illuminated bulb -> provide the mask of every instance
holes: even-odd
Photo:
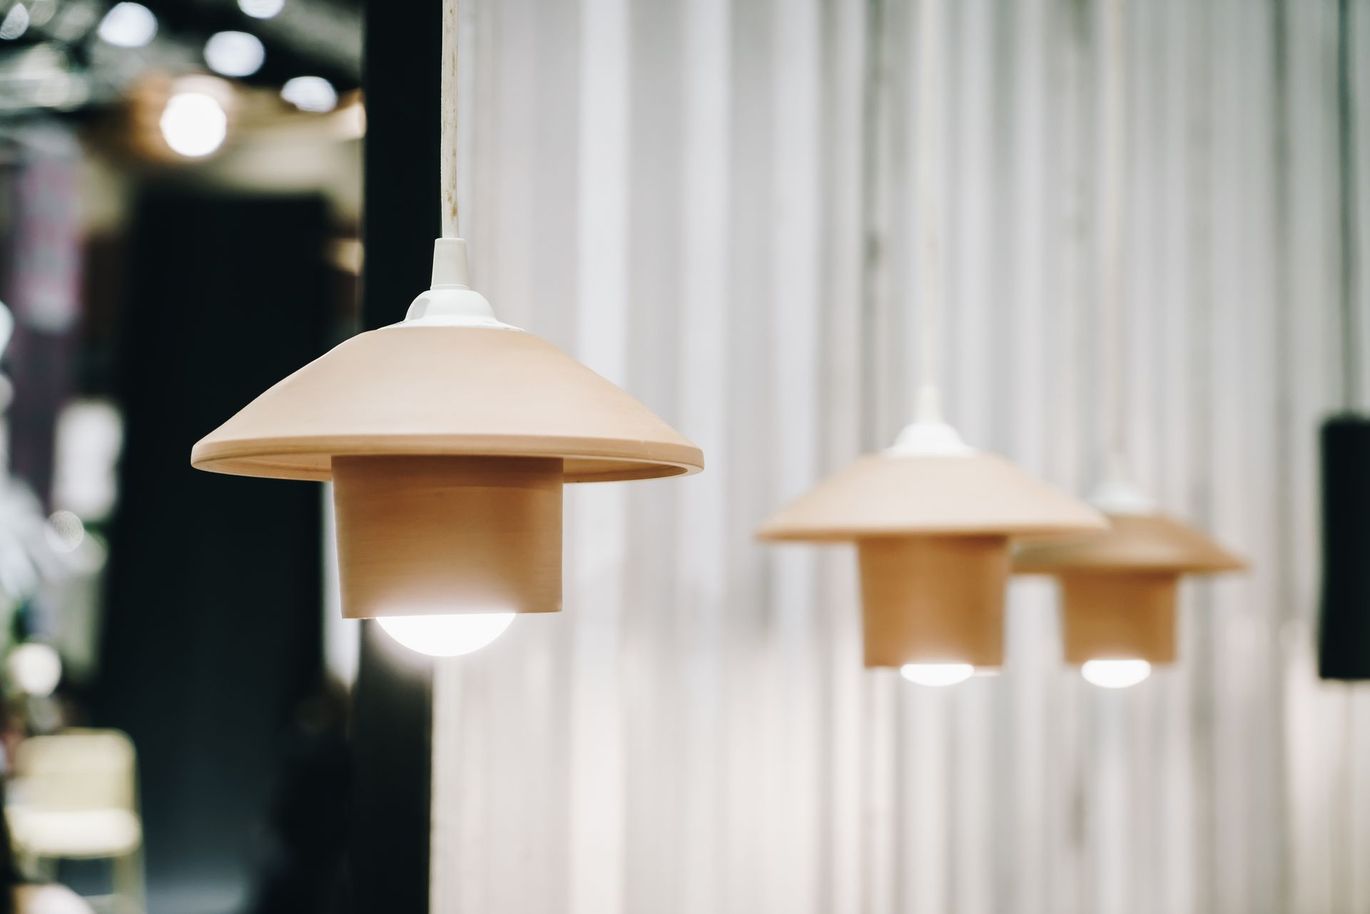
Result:
[[[17,3],[9,11],[0,22],[0,39],[13,40],[22,36],[27,30],[30,24],[30,13],[23,3]]]
[[[216,33],[209,38],[204,48],[204,58],[209,68],[222,75],[236,77],[246,77],[258,71],[264,62],[265,50],[261,41],[252,34],[239,31],[225,31]]]
[[[269,19],[279,14],[283,8],[285,0],[238,0],[238,6],[243,13],[251,17],[259,19]]]
[[[85,537],[85,527],[80,518],[71,511],[59,510],[50,516],[45,532],[49,546],[56,552],[63,554],[71,553],[79,548]]]
[[[900,669],[901,676],[908,681],[919,685],[935,687],[949,686],[965,681],[975,674],[974,665],[963,663],[911,663],[903,665]]]
[[[331,111],[337,106],[337,93],[331,83],[321,77],[313,76],[300,76],[288,80],[281,89],[281,98],[301,111],[320,113]]]
[[[168,101],[160,119],[160,128],[167,145],[175,152],[185,157],[196,158],[207,156],[219,148],[225,140],[227,129],[227,115],[219,101],[210,95],[200,92],[186,92],[173,95]]]
[[[54,647],[40,642],[29,642],[16,647],[9,654],[6,665],[10,677],[19,690],[26,694],[41,698],[52,694],[60,681],[62,669],[60,657]]]
[[[1101,659],[1086,661],[1081,667],[1081,675],[1088,682],[1101,688],[1120,689],[1136,685],[1147,679],[1151,671],[1150,662],[1138,659]]]
[[[510,612],[440,615],[382,616],[376,620],[389,636],[404,647],[427,656],[440,657],[454,657],[474,652],[490,644],[510,626],[515,614]]]
[[[118,47],[129,48],[140,48],[150,43],[157,33],[157,21],[155,15],[147,7],[135,2],[119,2],[109,9],[98,27],[98,36],[107,43]]]

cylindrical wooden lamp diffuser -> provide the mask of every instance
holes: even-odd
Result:
[[[908,663],[965,663],[978,668],[997,668],[1003,659],[1003,605],[1009,565],[1007,536],[920,536],[874,537],[858,540],[864,643],[864,660],[866,667],[899,667]]]
[[[896,446],[879,455],[863,457],[774,515],[759,531],[760,539],[772,541],[855,542],[859,553],[863,615],[864,660],[867,667],[901,667],[907,664],[964,664],[980,669],[995,669],[1003,663],[1003,601],[1009,569],[1009,542],[1015,536],[1080,533],[1103,529],[1103,517],[1084,504],[1032,479],[1003,458],[966,448],[945,425],[929,435],[915,423]]]
[[[560,610],[562,581],[562,468],[560,459],[535,458],[381,456],[377,457],[338,457],[333,460],[334,497],[342,605],[346,618],[367,618],[394,614],[425,615],[465,612],[554,612]]]
[[[632,397],[546,342],[495,320],[486,300],[468,288],[464,242],[443,238],[435,247],[434,286],[415,302],[406,321],[353,337],[266,391],[193,447],[192,465],[207,471],[287,479],[334,480],[343,613],[352,618],[504,612],[555,612],[561,605],[561,493],[563,483],[639,479],[679,475],[702,469],[702,453]]]
[[[1142,660],[1153,665],[1170,664],[1176,659],[1176,611],[1178,586],[1181,575],[1241,570],[1244,563],[1201,532],[1161,514],[1109,513],[1110,530],[1103,535],[1073,541],[1024,544],[1014,557],[1013,571],[1020,574],[1050,574],[1057,577],[1061,588],[1063,652],[1067,664],[1079,665],[1098,660]]]
[[[1062,573],[1059,577],[1061,594],[1063,654],[1067,664],[1078,665],[1097,659],[1140,659],[1154,665],[1174,662],[1176,650],[1176,604],[1179,574],[1165,572],[1083,572]]]

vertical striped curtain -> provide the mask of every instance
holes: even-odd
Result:
[[[1335,0],[1136,0],[1127,11],[1124,391],[1133,471],[1167,511],[1193,520],[1251,559],[1250,574],[1184,586],[1180,663],[1128,692],[1096,691],[1061,663],[1053,585],[1024,579],[1011,587],[1006,671],[944,691],[861,670],[854,558],[849,548],[761,547],[751,533],[768,512],[862,452],[886,445],[910,416],[916,363],[916,0],[471,0],[463,3],[463,198],[477,281],[504,318],[552,340],[643,400],[706,449],[707,472],[684,480],[576,487],[568,492],[565,613],[520,619],[492,648],[440,667],[435,705],[433,910],[446,914],[1233,914],[1370,911],[1370,698],[1362,688],[1318,683],[1312,652],[1317,593],[1316,422],[1341,403]],[[956,0],[944,16],[946,317],[940,342],[947,414],[969,440],[1079,494],[1096,482],[1104,410],[1098,325],[1102,40],[1099,0]],[[1362,53],[1355,72],[1359,163],[1370,172],[1370,70]],[[1370,49],[1370,2],[1355,0],[1356,46]]]

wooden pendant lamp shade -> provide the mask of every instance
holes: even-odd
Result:
[[[863,457],[774,515],[759,531],[760,539],[772,541],[856,542],[860,561],[865,666],[898,667],[912,663],[965,663],[981,668],[997,668],[1003,661],[1003,601],[1009,570],[1009,543],[1013,537],[1087,532],[1104,528],[1103,517],[1086,505],[1036,481],[1000,457],[973,451],[959,444],[951,449],[929,453],[897,446],[882,454]]]
[[[551,458],[562,462],[565,482],[613,481],[678,475],[702,469],[702,453],[632,397],[548,343],[528,333],[509,327],[451,326],[409,320],[353,337],[273,386],[193,447],[192,465],[215,472],[286,479],[329,480],[333,475],[333,460],[338,457],[422,456]]]
[[[1199,531],[1162,514],[1110,513],[1111,528],[1105,534],[1085,539],[1022,545],[1013,559],[1014,573],[1055,575],[1060,581],[1065,661],[1073,666],[1100,659],[1139,659],[1154,664],[1172,663],[1176,656],[1176,603],[1180,575],[1242,570],[1244,562]]]
[[[486,301],[466,287],[465,245],[445,238],[436,245],[434,287],[417,301],[404,322],[355,336],[273,386],[193,447],[191,465],[212,472],[288,479],[333,480],[344,615],[355,618],[475,612],[552,612],[560,609],[562,484],[684,475],[702,469],[702,452],[623,391],[538,337],[495,321]]]

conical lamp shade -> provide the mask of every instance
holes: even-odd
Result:
[[[404,322],[355,336],[273,386],[193,447],[191,461],[199,469],[239,475],[333,481],[344,615],[357,618],[512,612],[548,612],[560,610],[563,483],[639,479],[678,475],[702,470],[702,452],[632,397],[546,342],[495,320],[486,300],[466,287],[465,247],[458,239],[441,239],[435,247],[434,287],[417,299]]]
[[[191,464],[208,471],[263,477],[326,480],[332,477],[332,459],[341,456],[491,456],[561,459],[565,482],[641,479],[682,474],[702,469],[702,452],[629,395],[542,339],[517,329],[430,324],[405,322],[356,335],[275,385],[194,446]]]
[[[962,663],[984,668],[1000,667],[1003,656],[1003,600],[1009,569],[1009,542],[1013,537],[1102,531],[1104,518],[1087,505],[1035,480],[1004,459],[967,449],[949,428],[935,423],[914,423],[890,451],[861,458],[775,514],[758,530],[760,539],[774,541],[857,542],[860,561],[866,667],[927,663]]]
[[[1077,540],[1022,544],[1013,559],[1013,572],[1023,574],[1050,574],[1058,577],[1061,585],[1064,657],[1072,666],[1103,659],[1138,659],[1154,664],[1172,663],[1176,655],[1176,600],[1180,575],[1241,570],[1245,563],[1204,534],[1180,522],[1160,514],[1109,513],[1110,529],[1102,535]]]

